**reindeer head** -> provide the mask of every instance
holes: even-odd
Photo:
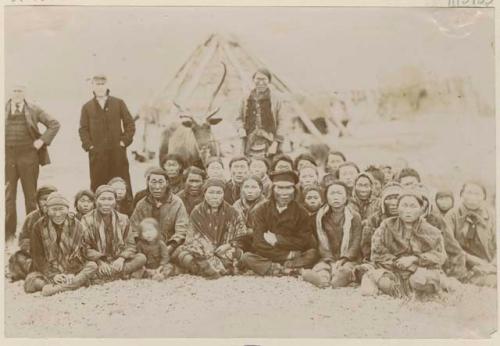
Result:
[[[216,89],[212,95],[210,102],[205,115],[200,118],[205,119],[201,122],[197,121],[195,116],[175,102],[174,103],[175,107],[180,111],[180,116],[182,125],[192,130],[196,141],[198,154],[204,165],[209,156],[219,156],[217,143],[213,136],[211,126],[215,125],[222,121],[222,118],[214,117],[220,109],[219,107],[212,109],[212,105],[224,82],[227,70],[226,65],[222,63],[224,69],[222,77]]]

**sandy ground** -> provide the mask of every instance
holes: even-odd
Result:
[[[391,337],[395,338],[460,337],[468,338],[487,337],[495,330],[497,323],[496,290],[466,286],[459,292],[434,302],[405,302],[382,296],[375,298],[361,296],[358,290],[352,288],[320,290],[295,278],[228,277],[213,281],[183,275],[161,283],[149,281],[121,281],[65,293],[49,298],[24,294],[21,282],[5,284],[5,332],[7,337],[361,337]],[[394,122],[369,124],[354,130],[355,137],[339,141],[338,148],[363,167],[369,163],[391,162],[398,157],[405,157],[413,167],[421,170],[425,181],[435,188],[442,187],[454,188],[467,177],[478,176],[494,187],[495,151],[495,127],[493,118],[469,120],[463,118],[427,117],[405,123]],[[39,184],[55,183],[63,193],[72,198],[79,188],[88,186],[88,161],[78,144],[77,123],[70,118],[51,149],[53,164],[42,169]],[[149,163],[139,164],[131,160],[131,174],[135,192],[144,187],[143,173]],[[18,197],[19,215],[23,215],[23,197]],[[5,260],[15,249],[7,248]]]
[[[407,302],[384,296],[363,297],[356,288],[332,289],[318,289],[298,279],[287,278],[226,277],[215,281],[184,275],[160,283],[146,280],[119,281],[44,298],[40,294],[24,295],[21,283],[10,284],[6,292],[5,328],[7,337],[240,337],[312,337],[401,338],[486,338],[496,329],[496,290],[466,286],[458,293],[448,295],[437,301],[428,302],[412,301]]]

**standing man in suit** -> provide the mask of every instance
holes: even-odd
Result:
[[[34,104],[28,103],[25,99],[25,86],[15,85],[11,91],[11,98],[7,101],[5,112],[6,116],[5,123],[5,173],[6,213],[5,232],[6,242],[12,242],[15,236],[17,224],[17,217],[16,204],[18,179],[21,181],[25,202],[25,208],[27,214],[36,209],[37,205],[36,196],[39,167],[50,163],[47,148],[56,135],[60,127],[60,123]],[[42,134],[38,127],[39,122],[47,128]]]
[[[92,78],[92,85],[94,97],[82,107],[81,113],[79,133],[83,148],[89,155],[91,190],[95,192],[98,186],[107,184],[113,177],[120,177],[124,179],[127,185],[127,198],[132,198],[132,189],[130,181],[129,166],[126,149],[132,142],[135,131],[135,123],[124,101],[118,98],[109,95],[106,75],[97,75]]]

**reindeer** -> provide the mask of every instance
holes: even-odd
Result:
[[[212,95],[211,99],[204,116],[204,120],[201,124],[196,121],[196,117],[183,107],[178,104],[174,101],[173,104],[179,110],[182,127],[177,123],[170,126],[162,133],[159,154],[159,158],[160,166],[163,167],[165,160],[165,156],[170,153],[174,153],[180,155],[183,159],[186,167],[193,165],[203,168],[208,158],[212,156],[220,156],[220,149],[217,141],[214,137],[212,132],[211,127],[222,121],[222,118],[214,117],[220,109],[219,106],[212,111],[212,106],[215,99],[221,89],[226,77],[227,71],[226,65],[222,61],[223,69],[223,75],[216,89]]]

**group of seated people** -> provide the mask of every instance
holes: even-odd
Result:
[[[487,192],[483,184],[476,181],[465,181],[459,193],[459,202],[455,203],[455,194],[450,191],[439,191],[432,197],[415,169],[406,167],[396,171],[389,166],[370,166],[363,171],[340,152],[331,152],[322,166],[308,152],[293,158],[285,154],[278,154],[271,161],[261,157],[234,157],[229,162],[230,180],[224,180],[225,167],[220,157],[209,158],[203,169],[193,166],[185,167],[181,157],[171,154],[165,158],[163,167],[152,167],[146,171],[146,187],[128,201],[125,181],[118,177],[92,191],[82,190],[76,194],[73,209],[68,199],[53,186],[40,186],[37,195],[38,209],[27,216],[18,238],[20,248],[9,260],[10,280],[23,280],[26,293],[40,292],[46,296],[116,279],[148,278],[160,281],[176,275],[189,274],[215,279],[225,275],[294,276],[321,288],[359,286],[365,295],[387,294],[396,297],[409,297],[438,294],[464,283],[496,288],[496,227],[494,209],[486,202]]]

